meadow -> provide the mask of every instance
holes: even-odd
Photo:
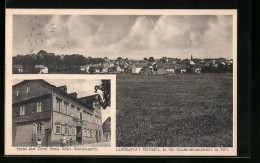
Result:
[[[232,147],[233,143],[233,82],[232,74],[186,74],[154,76],[126,75],[117,75],[117,86],[116,139],[116,143],[118,147],[179,147]]]

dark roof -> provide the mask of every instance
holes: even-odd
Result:
[[[195,64],[197,65],[194,65],[190,68],[201,68],[201,65]]]
[[[77,99],[79,100],[85,104],[89,107],[93,109],[95,109],[93,107],[93,103],[94,101],[98,101],[101,102],[101,98],[99,94],[94,94],[94,95],[82,97]]]
[[[158,63],[157,66],[159,68],[172,69],[176,68],[175,67],[175,64],[171,63]]]
[[[82,100],[86,100],[84,101],[94,100],[98,98],[96,97],[100,95],[98,94],[94,94],[94,95],[82,97],[77,99]]]
[[[187,65],[185,64],[176,64],[175,69],[186,69],[187,67]]]
[[[70,98],[79,103],[82,105],[84,105],[88,107],[89,108],[89,106],[88,105],[77,98],[72,97],[70,94],[68,94],[57,87],[49,83],[42,79],[38,79],[34,80],[25,80],[21,82],[14,85],[13,86],[13,87],[21,84],[24,83],[32,81],[36,81],[41,83],[53,90],[54,90],[60,93],[69,98]],[[83,98],[89,97],[90,96],[87,96]],[[93,109],[93,107],[92,107],[89,109]],[[92,96],[94,96],[93,94]]]

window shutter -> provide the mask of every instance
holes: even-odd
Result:
[[[61,134],[65,134],[65,125],[63,123],[61,126]]]
[[[42,129],[41,133],[44,134],[45,132],[45,123],[44,122],[40,123],[42,124]]]

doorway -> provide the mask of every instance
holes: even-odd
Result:
[[[76,141],[78,144],[82,144],[82,127],[81,126],[77,126],[77,132]]]

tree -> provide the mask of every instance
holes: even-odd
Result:
[[[144,60],[145,61],[149,60],[145,57]]]
[[[95,72],[95,68],[94,67],[90,67],[89,69],[89,73],[92,74]]]
[[[101,80],[102,83],[99,85],[95,86],[95,92],[97,93],[98,90],[102,91],[103,101],[101,103],[101,107],[102,105],[103,109],[107,109],[106,108],[111,106],[111,81],[109,80]]]
[[[163,57],[159,60],[163,63],[166,63],[167,57]]]
[[[118,57],[117,60],[118,61],[122,60],[122,57]]]
[[[154,62],[154,58],[153,57],[149,57],[149,61],[152,62]]]

